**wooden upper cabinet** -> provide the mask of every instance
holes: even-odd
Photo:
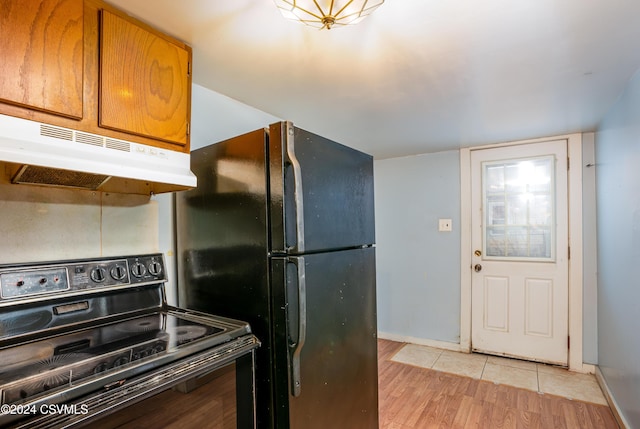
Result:
[[[188,144],[188,119],[190,115],[190,50],[173,42],[155,31],[143,27],[107,10],[103,10],[101,16],[99,125],[103,127],[183,145]]]
[[[189,46],[120,11],[102,0],[0,0],[0,114],[18,117],[75,130],[185,153],[189,153],[189,130],[191,99],[190,65],[192,52]]]
[[[83,0],[0,0],[0,101],[37,110],[78,119],[83,117],[83,43]]]

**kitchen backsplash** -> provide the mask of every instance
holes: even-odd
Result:
[[[158,204],[145,196],[103,193],[92,191],[5,184],[0,184],[0,229],[1,233],[0,264],[8,263],[41,261],[158,252]]]

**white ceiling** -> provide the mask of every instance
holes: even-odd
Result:
[[[107,0],[118,7],[193,46],[195,83],[281,118],[292,120],[296,125],[370,153],[379,159],[499,142],[594,130],[640,65],[640,0],[388,0],[363,22],[352,27],[319,30],[283,19],[271,0]]]

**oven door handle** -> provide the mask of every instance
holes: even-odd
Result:
[[[306,339],[306,327],[307,323],[306,310],[306,285],[305,262],[304,257],[291,257],[287,259],[296,266],[297,276],[297,294],[298,306],[297,322],[298,326],[297,333],[297,339],[289,344],[291,356],[291,364],[290,368],[291,374],[291,390],[294,397],[300,396],[301,386],[300,355]]]

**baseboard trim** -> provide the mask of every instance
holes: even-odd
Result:
[[[599,367],[596,364],[595,369],[595,373],[596,379],[602,390],[616,420],[621,429],[626,429],[631,427],[626,420],[620,410],[617,403],[614,398],[602,373]]]
[[[382,332],[378,332],[378,338],[393,341],[427,346],[442,349],[459,352],[469,353],[470,351],[462,346],[458,343],[454,343],[443,341],[427,339]]]

